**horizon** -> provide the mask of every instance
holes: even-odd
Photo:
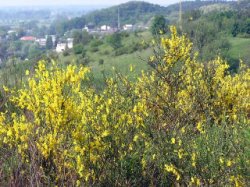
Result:
[[[105,7],[117,5],[124,3],[131,2],[128,0],[117,0],[119,1],[111,0],[96,0],[90,4],[89,1],[77,0],[73,0],[69,2],[70,1],[64,0],[56,0],[52,1],[48,0],[39,1],[35,0],[10,0],[3,2],[1,2],[3,0],[0,0],[1,4],[0,2],[0,7],[3,8],[8,7],[6,8],[13,7],[50,7],[48,6],[56,7],[73,6],[77,6],[100,7]],[[145,0],[144,2],[146,2],[154,4],[163,5],[161,6],[173,4],[179,2],[179,0],[168,0],[167,2],[164,0]],[[142,0],[138,0],[141,1],[143,2]]]

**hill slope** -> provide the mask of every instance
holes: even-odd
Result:
[[[85,17],[88,22],[91,22],[95,24],[95,25],[108,24],[112,26],[117,26],[118,14],[118,10],[120,11],[119,12],[121,24],[127,24],[129,23],[134,24],[140,22],[147,22],[150,18],[156,14],[166,14],[169,12],[166,12],[166,7],[165,7],[158,5],[148,3],[146,2],[132,1],[130,2],[104,9],[95,11],[86,15]]]
[[[120,13],[120,18],[121,24],[125,24],[132,23],[130,24],[146,23],[155,15],[160,15],[169,16],[171,13],[179,11],[179,3],[174,4],[166,7],[158,5],[140,1],[131,1],[126,3],[96,11],[90,13],[85,16],[84,17],[87,22],[90,22],[96,25],[108,24],[112,26],[117,26],[118,9]],[[233,8],[237,8],[237,2],[217,1],[186,1],[182,2],[182,11],[184,12],[195,10],[209,6],[217,4],[222,4],[227,5]]]
[[[73,29],[77,29],[82,28],[86,25],[90,23],[95,26],[108,25],[113,27],[117,27],[118,23],[118,11],[119,9],[120,21],[121,25],[128,24],[141,24],[146,25],[151,20],[153,16],[158,15],[163,15],[171,21],[178,19],[179,3],[174,4],[166,7],[141,1],[131,1],[126,3],[99,10],[94,11],[87,14],[81,17],[74,18],[70,20],[64,21],[60,23],[56,23],[57,27],[64,31],[59,33],[62,34],[67,31]],[[249,7],[249,3],[245,2],[237,4],[237,2],[221,1],[222,2],[214,1],[187,1],[182,3],[182,7],[183,13],[189,11],[196,10],[201,8],[205,9],[210,6],[218,4],[218,6],[225,5],[232,9],[236,9],[240,10],[245,7]]]

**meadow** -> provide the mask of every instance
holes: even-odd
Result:
[[[241,38],[237,37],[235,38],[230,38],[229,40],[232,46],[232,47],[229,52],[230,56],[236,59],[242,59],[246,61],[249,61],[250,57],[250,39],[248,38]]]

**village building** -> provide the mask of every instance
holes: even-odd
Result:
[[[133,29],[133,25],[131,24],[127,24],[123,26],[123,30],[128,31],[134,30]]]
[[[36,39],[36,42],[41,46],[46,46],[46,38],[38,38],[40,39]]]
[[[67,38],[67,43],[68,49],[72,49],[73,47],[73,38]]]
[[[111,30],[111,27],[107,25],[103,25],[100,27],[101,31],[107,31]]]
[[[84,30],[88,32],[94,32],[95,30],[95,25],[91,23],[87,24],[89,25],[85,25],[85,27],[81,30],[85,31]]]
[[[56,52],[59,53],[64,52],[67,48],[67,43],[61,43],[57,44],[56,48]]]
[[[25,37],[21,37],[20,40],[23,41],[36,41],[36,37],[30,36],[23,36]]]
[[[15,30],[10,30],[6,33],[8,34],[17,33]]]
[[[89,30],[88,26],[84,25],[86,26],[82,29],[82,31],[86,31],[89,32]]]

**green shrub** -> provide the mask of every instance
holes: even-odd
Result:
[[[199,62],[190,42],[185,36],[178,36],[175,28],[171,27],[171,38],[162,37],[161,42],[155,46],[154,54],[148,59],[152,68],[152,72],[142,73],[135,82],[131,82],[119,73],[105,81],[107,86],[102,90],[96,90],[90,81],[89,73],[90,69],[82,66],[70,65],[64,68],[55,62],[49,63],[40,60],[33,74],[26,72],[28,80],[23,88],[10,90],[4,86],[4,91],[8,96],[9,101],[16,109],[0,113],[0,157],[1,169],[0,182],[1,186],[11,185],[18,186],[143,186],[245,186],[249,183],[250,154],[249,141],[250,130],[249,125],[249,114],[250,94],[249,89],[250,71],[242,62],[237,73],[231,75],[228,70],[229,65],[219,57],[204,64]],[[129,71],[134,71],[132,66]]]
[[[76,46],[75,44],[73,48],[74,54],[81,54],[84,48],[85,47],[81,44],[76,44]]]

